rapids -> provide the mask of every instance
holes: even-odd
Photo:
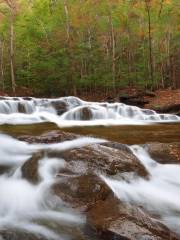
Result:
[[[180,201],[179,203],[180,195],[180,165],[172,164],[160,164],[154,161],[143,147],[136,145],[130,147],[133,152],[138,158],[141,162],[146,168],[150,174],[150,180],[146,180],[141,178],[134,179],[130,179],[127,181],[123,181],[117,178],[116,179],[112,179],[105,176],[101,176],[103,180],[107,183],[117,197],[122,200],[126,202],[135,204],[139,206],[142,206],[149,211],[152,215],[160,217],[161,221],[179,234],[180,234]]]
[[[132,124],[144,124],[162,122],[180,122],[180,117],[170,114],[159,114],[152,110],[147,109],[143,109],[133,106],[129,106],[122,103],[109,103],[87,102],[75,97],[64,97],[56,99],[48,99],[26,98],[16,98],[6,97],[0,99],[0,124],[28,124],[44,122],[52,122],[56,124],[61,127],[78,126],[87,126],[102,125],[109,126],[113,125]]]
[[[85,146],[94,143],[104,142],[104,140],[89,138],[80,138],[80,139],[53,144],[28,144],[3,134],[0,134],[0,167],[5,166],[9,168],[4,174],[0,175],[0,230],[7,229],[18,229],[41,235],[50,239],[64,240],[73,238],[62,232],[63,226],[81,226],[85,221],[85,216],[83,216],[78,213],[52,194],[50,188],[56,181],[55,177],[59,169],[64,167],[67,163],[62,159],[45,157],[40,161],[38,170],[41,180],[38,185],[34,185],[22,178],[21,169],[24,162],[31,157],[33,153],[43,149],[60,150],[65,150],[73,148]],[[54,223],[55,229],[52,226]]]
[[[22,167],[25,162],[32,157],[34,153],[47,150],[52,151],[63,151],[86,146],[98,143],[104,143],[106,140],[88,137],[80,137],[74,140],[67,141],[48,144],[30,144],[16,139],[8,135],[4,131],[0,133],[0,231],[14,229],[40,235],[49,240],[80,240],[75,236],[78,228],[83,228],[86,223],[86,217],[84,213],[81,213],[52,193],[52,185],[56,183],[59,170],[66,167],[67,163],[63,158],[57,157],[49,157],[45,155],[38,163],[38,173],[41,179],[38,184],[33,184],[24,178],[22,174]],[[2,97],[0,100],[0,125],[4,126],[11,125],[31,124],[39,127],[34,123],[53,122],[59,127],[86,126],[112,126],[117,125],[115,129],[117,133],[126,134],[128,131],[133,132],[133,128],[136,128],[136,139],[142,129],[143,125],[147,126],[153,123],[155,126],[160,127],[156,123],[178,122],[177,127],[180,121],[180,117],[175,115],[167,114],[159,114],[154,111],[126,105],[121,103],[110,103],[86,102],[74,97],[67,97],[55,99],[18,98]],[[126,145],[140,161],[142,165],[146,168],[150,175],[149,180],[129,174],[124,181],[118,174],[112,177],[108,176],[101,172],[98,173],[100,177],[120,200],[134,205],[141,206],[153,216],[158,216],[163,223],[180,235],[180,165],[172,164],[160,164],[150,157],[143,145],[134,145],[130,146]],[[118,126],[127,125],[127,129],[123,131]],[[108,138],[109,133],[98,135]],[[130,140],[130,143],[125,139],[125,143],[132,144]],[[58,180],[62,177],[58,175]],[[103,127],[100,131],[104,131]],[[119,140],[109,138],[111,140]]]

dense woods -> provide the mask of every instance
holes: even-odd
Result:
[[[180,87],[178,66],[179,32],[178,12],[179,0],[2,0],[0,3],[0,90],[7,92],[12,92],[15,94],[18,89],[23,89],[31,94],[51,96],[77,94],[81,92],[92,94],[95,92],[102,91],[106,94],[110,92],[116,92],[119,88],[130,87],[139,87],[151,89],[164,88],[169,87],[176,88]]]

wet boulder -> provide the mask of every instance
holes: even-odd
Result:
[[[7,165],[0,165],[0,175],[1,175],[8,172],[12,169],[12,167]]]
[[[179,142],[177,143],[151,143],[146,145],[145,147],[152,158],[156,161],[162,164],[180,164],[180,144]]]
[[[82,208],[80,209],[86,210],[96,202],[100,200],[102,200],[106,199],[109,194],[111,193],[111,191],[104,181],[99,177],[95,175],[91,174],[85,174],[87,175],[82,175],[76,176],[70,175],[63,178],[61,176],[61,180],[54,184],[53,189],[54,193],[66,202],[70,203],[72,206]]]
[[[30,159],[25,162],[21,168],[22,176],[24,178],[30,182],[34,184],[39,182],[40,180],[40,178],[38,172],[38,166],[39,161],[43,158],[45,153],[43,152],[45,151],[39,151],[41,152],[34,153]]]
[[[86,120],[90,120],[94,117],[93,116],[91,109],[87,107],[83,107],[82,109],[81,107],[80,115],[80,119],[83,120],[88,121]]]
[[[19,102],[18,105],[18,112],[21,113],[26,113],[26,109],[24,104],[21,102]]]
[[[77,148],[62,152],[58,153],[48,153],[53,157],[58,157],[58,156],[64,159],[71,165],[73,165],[75,161],[76,162],[81,162],[86,163],[87,171],[90,172],[101,172],[105,173],[109,175],[113,175],[132,172],[139,176],[145,177],[146,178],[148,177],[148,173],[146,169],[145,168],[131,151],[124,150],[122,146],[122,149],[117,149],[105,146],[103,146],[99,144],[93,144],[93,145],[80,148]]]
[[[52,101],[51,104],[55,109],[58,115],[61,115],[66,112],[68,108],[67,104],[63,101],[58,100],[56,101]]]
[[[151,218],[149,214],[144,212],[141,208],[124,203],[115,198],[111,196],[103,201],[99,201],[91,207],[87,214],[87,223],[89,227],[96,231],[99,236],[101,240],[113,240],[111,239],[120,240],[178,240],[180,239],[177,235],[170,230],[164,225],[156,220]]]

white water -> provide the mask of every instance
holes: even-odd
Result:
[[[142,147],[136,145],[131,147],[132,150],[137,157],[150,173],[150,180],[146,180],[142,178],[132,179],[128,181],[123,181],[116,179],[116,180],[103,176],[102,177],[109,186],[113,191],[116,196],[120,199],[126,202],[132,203],[137,205],[142,206],[153,214],[160,216],[162,221],[168,226],[180,234],[180,170],[180,165],[172,164],[160,164],[154,161]]]
[[[49,239],[62,240],[71,239],[71,236],[65,235],[61,233],[61,226],[80,226],[84,223],[85,219],[84,217],[73,210],[68,206],[59,198],[55,197],[51,192],[51,185],[57,181],[55,177],[59,169],[64,167],[66,163],[63,159],[55,158],[50,158],[45,157],[39,161],[38,169],[41,180],[39,184],[34,185],[21,177],[21,167],[25,161],[31,157],[33,153],[42,149],[48,149],[61,151],[73,148],[80,147],[99,142],[103,142],[105,141],[92,138],[80,138],[80,139],[53,144],[29,144],[17,140],[4,134],[0,134],[0,166],[6,166],[10,167],[10,170],[0,176],[0,230],[5,229],[18,229],[41,235]],[[52,223],[56,226],[55,230],[51,227]],[[44,220],[47,224],[43,224]]]
[[[66,97],[55,99],[44,99],[30,98],[28,101],[23,98],[15,98],[6,97],[0,101],[0,124],[29,124],[43,122],[52,122],[56,124],[61,127],[75,126],[104,125],[110,125],[133,124],[148,124],[156,122],[169,122],[180,121],[180,117],[175,115],[167,114],[158,114],[154,111],[146,109],[142,109],[134,106],[129,106],[122,103],[109,103],[87,102],[83,101],[78,98],[74,97]],[[84,110],[88,116],[85,122],[83,119],[85,115]],[[62,104],[64,110],[62,111]],[[61,105],[59,108],[58,105]]]

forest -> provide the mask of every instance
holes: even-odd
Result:
[[[22,90],[26,95],[45,96],[50,97],[68,95],[77,95],[81,93],[93,94],[100,91],[106,94],[115,93],[120,89],[128,87],[137,87],[151,90],[168,88],[176,89],[180,87],[178,66],[179,62],[179,14],[180,0],[0,0],[0,91],[15,94]]]

